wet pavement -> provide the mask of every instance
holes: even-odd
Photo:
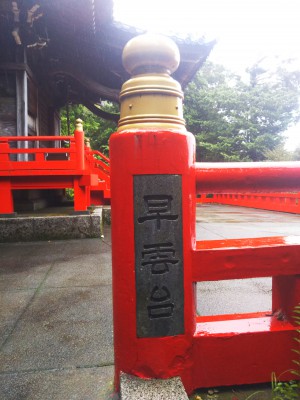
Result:
[[[300,235],[300,215],[276,212],[232,206],[211,204],[204,204],[197,207],[196,224],[197,240],[213,240],[243,238],[267,237],[278,236]],[[256,278],[251,279],[210,282],[202,282],[197,284],[197,310],[200,315],[227,314],[271,310],[271,278]]]
[[[113,363],[113,341],[111,287],[111,253],[110,228],[105,227],[104,239],[91,239],[0,244],[0,400],[42,399],[46,400],[83,399],[101,400],[112,399]],[[300,235],[300,216],[228,206],[204,205],[197,207],[197,240],[287,235]],[[208,282],[198,284],[197,297],[198,312],[202,315],[224,313],[269,310],[271,302],[271,288],[270,279],[263,279],[242,281]]]
[[[108,229],[104,240],[96,239],[0,244],[0,299],[1,303],[0,320],[0,400],[34,399],[109,399],[112,392],[113,368],[111,271],[111,252],[110,233]]]

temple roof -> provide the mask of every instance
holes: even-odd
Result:
[[[113,0],[30,0],[16,1],[2,0],[0,7],[0,46],[6,50],[7,56],[4,61],[12,61],[13,48],[26,48],[28,63],[39,83],[47,87],[48,91],[54,93],[58,107],[62,105],[68,100],[85,104],[99,102],[100,99],[117,101],[119,92],[122,84],[129,77],[122,65],[122,51],[126,43],[133,37],[143,32],[131,27],[118,24],[113,20]],[[206,59],[213,47],[214,42],[184,40],[173,37],[179,48],[181,56],[181,64],[173,76],[185,87]],[[0,63],[4,60],[0,55]]]

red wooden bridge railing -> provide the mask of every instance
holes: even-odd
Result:
[[[196,175],[196,179],[197,203],[215,203],[249,207],[269,210],[293,213],[300,213],[300,199],[299,186],[300,166],[299,162],[254,162],[250,163],[195,163]]]
[[[110,199],[110,174],[109,159],[99,152],[92,150],[84,144],[84,132],[76,129],[73,136],[56,136],[0,137],[0,215],[12,214],[14,210],[12,191],[18,189],[57,189],[74,188],[74,210],[79,212],[86,211],[88,206],[92,204],[100,204]]]
[[[260,209],[300,214],[300,192],[295,193],[269,192],[264,192],[262,193],[221,193],[197,194],[197,203],[214,203],[238,206],[255,208]]]

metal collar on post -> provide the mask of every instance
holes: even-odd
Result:
[[[128,42],[123,51],[123,63],[125,68],[133,77],[123,84],[120,96],[121,107],[118,131],[133,129],[147,129],[151,128],[185,130],[185,122],[183,118],[183,109],[182,105],[183,95],[180,84],[170,76],[178,67],[180,59],[179,51],[175,43],[170,39],[161,35],[149,34],[145,34],[134,38]]]

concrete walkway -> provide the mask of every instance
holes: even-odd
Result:
[[[109,399],[112,392],[113,368],[111,270],[111,244],[108,230],[104,240],[94,239],[6,244],[0,244],[0,339],[0,398],[4,400],[31,399],[58,399]]]
[[[0,400],[49,400],[81,399],[88,400],[106,400],[115,398],[112,391],[113,375],[113,347],[111,285],[111,254],[110,229],[106,227],[103,240],[95,239],[0,244]],[[229,237],[277,236],[283,234],[300,235],[300,216],[227,206],[205,205],[197,208],[197,231],[198,239],[215,239]],[[269,308],[271,296],[270,279],[261,280],[231,281],[221,283],[204,283],[198,286],[198,309],[201,314],[207,314],[264,310]],[[237,290],[240,301],[236,302]]]

